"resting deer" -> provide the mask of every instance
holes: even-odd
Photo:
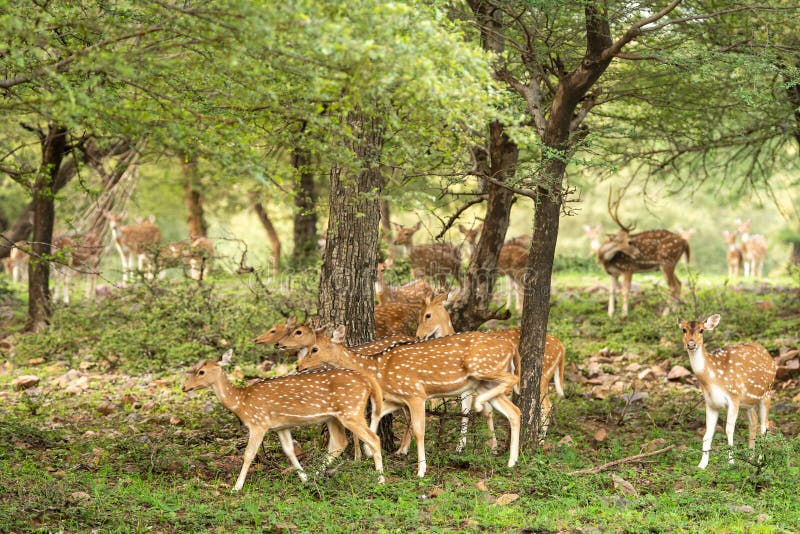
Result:
[[[20,283],[27,280],[29,258],[29,254],[24,250],[29,244],[25,241],[18,241],[10,248],[8,257],[3,259],[4,268],[7,275],[16,283]]]
[[[242,388],[234,387],[223,371],[223,367],[230,363],[232,351],[228,350],[219,361],[203,361],[193,368],[183,387],[184,392],[210,386],[225,407],[236,414],[249,430],[248,444],[244,454],[244,462],[233,490],[238,491],[242,489],[248,469],[258,450],[267,431],[276,430],[283,450],[304,483],[307,477],[294,452],[290,428],[319,423],[329,423],[330,435],[328,461],[341,454],[347,444],[342,426],[350,430],[370,447],[380,484],[384,482],[379,437],[367,426],[364,416],[367,400],[371,396],[375,410],[380,411],[382,405],[380,385],[371,376],[344,369],[314,371],[259,381]]]
[[[737,232],[731,232],[724,230],[723,235],[727,246],[726,255],[726,259],[728,275],[728,279],[732,280],[738,277],[743,260],[741,247],[737,243]]]
[[[170,243],[163,247],[159,252],[157,261],[159,269],[179,267],[188,267],[188,275],[191,279],[201,281],[209,269],[210,263],[214,256],[214,249],[213,242],[205,236],[201,236],[187,241],[182,241]]]
[[[123,282],[133,279],[133,274],[136,268],[134,264],[138,262],[138,270],[147,276],[152,277],[150,257],[155,253],[157,247],[161,240],[161,230],[150,220],[146,220],[140,223],[121,227],[120,223],[125,215],[114,215],[105,211],[104,216],[108,219],[115,246],[120,255],[122,266],[122,276]]]
[[[508,362],[515,357],[516,349],[509,341],[477,332],[473,332],[392,347],[379,356],[367,357],[349,351],[344,346],[345,327],[339,327],[332,338],[320,337],[300,363],[301,368],[313,367],[328,363],[342,368],[360,370],[373,376],[380,382],[384,395],[383,413],[371,420],[371,429],[376,430],[381,416],[407,406],[410,413],[411,428],[417,443],[418,461],[418,477],[424,477],[426,470],[424,437],[425,429],[425,403],[428,398],[454,396],[464,391],[478,390],[474,403],[476,411],[482,411],[487,402],[507,417],[511,429],[508,467],[514,467],[519,454],[520,410],[505,396],[518,381],[518,377],[507,372]]]
[[[761,278],[763,273],[763,266],[767,251],[767,242],[763,235],[757,234],[750,235],[752,221],[748,219],[745,221],[737,220],[738,225],[738,233],[740,234],[742,255],[744,270],[744,277],[748,279],[751,275],[756,278]]]
[[[393,259],[389,258],[382,262],[377,263],[377,275],[375,285],[375,292],[379,304],[403,303],[419,305],[425,298],[433,293],[433,289],[425,280],[417,279],[398,287],[389,287],[385,280],[385,271],[393,266]]]
[[[540,423],[540,440],[543,441],[548,429],[552,405],[548,393],[548,388],[551,378],[554,382],[556,391],[560,397],[564,397],[563,384],[565,356],[565,349],[563,343],[554,336],[547,334],[540,385],[541,418]],[[422,339],[451,335],[455,333],[449,314],[445,307],[445,301],[440,297],[426,300],[426,306],[421,310],[417,336]],[[471,406],[471,397],[465,393],[462,397],[462,417],[460,441],[456,451],[461,452],[465,446],[469,420],[467,416],[470,412]],[[510,328],[487,333],[506,339],[518,348],[520,337],[520,328]],[[483,412],[492,435],[492,448],[496,448],[496,439],[493,428],[492,414],[488,407]],[[510,362],[509,372],[521,373],[519,358]]]
[[[754,448],[757,422],[760,418],[760,434],[765,434],[767,428],[771,386],[775,379],[777,367],[767,350],[761,345],[753,342],[725,346],[711,353],[706,352],[702,333],[706,330],[713,330],[719,323],[721,315],[715,314],[702,321],[691,321],[679,320],[678,324],[683,332],[683,344],[689,355],[692,369],[698,380],[705,399],[706,415],[706,429],[703,440],[702,457],[698,467],[703,469],[707,466],[713,437],[720,410],[726,407],[727,413],[725,428],[729,447],[733,447],[734,430],[740,407],[746,408],[749,422],[749,448]],[[729,455],[729,462],[733,463],[732,450]]]
[[[416,278],[423,276],[429,276],[433,278],[438,286],[442,287],[446,285],[448,275],[456,279],[457,283],[461,283],[460,273],[462,264],[459,249],[448,243],[435,243],[419,245],[413,245],[413,235],[422,227],[419,221],[414,227],[405,227],[396,224],[398,229],[393,243],[403,248],[412,265],[412,275]]]
[[[685,254],[688,263],[690,256],[690,248],[686,240],[674,233],[663,229],[645,231],[631,235],[634,225],[626,226],[621,223],[618,216],[619,197],[612,213],[609,193],[609,214],[620,229],[616,234],[610,235],[608,239],[602,243],[597,240],[592,241],[593,252],[597,253],[597,260],[610,277],[608,312],[609,317],[613,317],[615,310],[615,295],[619,288],[619,276],[623,275],[622,292],[622,316],[628,315],[628,300],[633,274],[660,269],[666,278],[670,293],[665,313],[669,313],[671,307],[676,305],[680,297],[681,283],[674,273],[677,262]]]
[[[86,275],[88,279],[85,294],[86,299],[94,299],[97,272],[103,247],[100,242],[100,236],[92,231],[86,234],[72,236],[62,235],[55,238],[52,243],[54,255],[59,252],[63,254],[63,264],[58,263],[54,265],[54,300],[58,300],[60,294],[64,304],[69,304],[69,283],[75,272]]]

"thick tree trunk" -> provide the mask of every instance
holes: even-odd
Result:
[[[380,203],[380,223],[382,238],[386,246],[386,254],[387,258],[394,258],[394,250],[392,245],[393,239],[393,235],[391,227],[390,210],[390,206],[387,200],[381,198]]]
[[[313,174],[310,167],[311,159],[309,152],[304,149],[296,147],[292,155],[292,164],[296,170],[298,176],[295,189],[294,202],[295,206],[293,232],[294,248],[292,254],[292,266],[298,270],[306,269],[315,263],[319,253],[317,226],[317,215],[316,211],[317,193]]]
[[[207,236],[207,224],[204,218],[203,201],[202,193],[200,183],[197,161],[189,155],[181,154],[181,166],[183,174],[183,178],[184,200],[187,212],[187,220],[189,231],[189,235],[192,239]]]
[[[347,343],[353,345],[374,339],[374,286],[378,248],[378,229],[380,218],[380,194],[384,184],[379,165],[383,139],[383,127],[379,121],[354,112],[348,118],[354,137],[351,148],[363,166],[359,171],[350,173],[339,167],[332,168],[330,177],[329,220],[319,290],[318,312],[323,324],[347,325]],[[394,440],[391,431],[391,417],[381,420],[380,434],[383,448],[392,449]]]
[[[458,296],[450,308],[451,319],[456,331],[464,331],[475,330],[486,321],[497,316],[490,310],[496,279],[498,256],[502,248],[508,227],[511,208],[514,201],[514,194],[511,190],[495,183],[490,182],[486,184],[487,204],[483,227],[480,237],[467,269],[466,282]],[[478,154],[479,171],[500,181],[506,181],[514,177],[519,154],[517,146],[505,133],[503,125],[494,122],[490,127],[489,154],[482,157]]]
[[[281,253],[281,243],[280,238],[270,218],[268,213],[261,202],[255,200],[253,203],[253,208],[266,232],[272,253],[271,258],[272,276],[277,276],[279,272],[279,268]]]
[[[27,331],[37,332],[45,329],[49,323],[52,310],[49,287],[50,263],[45,259],[50,256],[55,214],[54,187],[66,150],[67,129],[51,123],[42,139],[42,165],[32,187],[33,229],[32,255],[29,265],[29,297]]]

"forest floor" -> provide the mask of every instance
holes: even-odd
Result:
[[[0,532],[248,532],[260,530],[290,532],[800,532],[800,375],[794,367],[800,342],[800,294],[795,284],[685,285],[681,313],[663,316],[663,280],[643,277],[627,320],[606,317],[604,278],[578,275],[555,279],[550,330],[567,345],[566,398],[551,393],[555,406],[547,438],[534,453],[524,451],[517,466],[508,469],[505,420],[496,416],[501,448],[494,456],[486,444],[488,433],[481,417],[473,417],[466,451],[455,453],[459,423],[455,401],[431,407],[426,438],[428,465],[426,478],[416,478],[416,458],[385,454],[386,485],[377,485],[371,460],[354,461],[349,451],[320,474],[324,449],[317,426],[293,432],[310,480],[304,484],[289,467],[275,435],[269,433],[240,493],[230,491],[240,469],[247,433],[236,417],[224,409],[209,389],[186,394],[180,389],[191,365],[233,346],[236,378],[262,377],[272,362],[287,364],[291,358],[252,344],[252,339],[304,300],[219,280],[205,286],[174,284],[119,290],[100,302],[57,307],[50,331],[35,335],[20,335],[25,311],[20,289],[4,289],[0,351]],[[741,413],[736,432],[734,465],[729,465],[722,422],[718,425],[708,469],[697,470],[705,421],[702,395],[694,378],[674,366],[689,367],[676,317],[695,318],[713,313],[722,314],[721,326],[706,335],[708,347],[748,340],[760,341],[785,367],[774,386],[770,433],[757,441],[757,456],[748,453],[746,416]],[[404,419],[396,417],[395,435],[403,435]]]

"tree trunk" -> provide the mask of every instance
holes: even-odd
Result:
[[[65,155],[67,130],[51,123],[42,138],[42,165],[32,187],[33,227],[32,255],[29,265],[29,293],[28,320],[25,330],[35,332],[44,330],[48,325],[52,310],[49,287],[50,264],[47,260],[51,253],[51,246],[55,215],[55,183]]]
[[[197,160],[186,154],[181,154],[181,164],[184,180],[183,184],[184,192],[184,200],[187,211],[187,220],[189,231],[189,236],[193,239],[207,236],[207,224],[204,218],[203,202],[198,169]]]
[[[296,147],[292,155],[292,164],[296,171],[298,176],[296,184],[294,199],[295,209],[294,215],[293,236],[294,248],[292,254],[292,266],[298,270],[306,269],[315,263],[319,253],[316,210],[317,198],[317,193],[313,174],[310,167],[311,159],[309,152],[305,149]]]
[[[270,218],[268,213],[261,202],[254,200],[253,204],[253,208],[266,232],[267,236],[272,252],[271,258],[272,276],[277,276],[279,272],[279,268],[281,253],[281,243],[280,238]]]
[[[338,166],[332,169],[330,179],[329,220],[319,288],[318,312],[323,324],[347,325],[347,342],[352,345],[366,342],[374,339],[374,286],[378,248],[378,229],[380,218],[380,193],[384,184],[379,165],[383,141],[383,127],[379,120],[354,112],[347,117],[354,136],[350,147],[361,164],[360,171],[350,173]],[[382,419],[379,431],[383,448],[393,449],[394,438],[391,434],[391,417]]]
[[[394,250],[392,244],[393,240],[393,236],[391,228],[390,210],[390,206],[387,200],[381,198],[380,203],[380,223],[382,238],[386,245],[386,254],[387,258],[394,258]]]

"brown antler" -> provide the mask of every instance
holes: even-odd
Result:
[[[623,196],[624,190],[619,192],[615,201],[612,204],[611,198],[613,189],[609,188],[608,203],[608,211],[610,216],[615,223],[624,231],[630,233],[635,229],[635,225],[626,226],[621,223],[619,219],[618,212],[620,203]]]

